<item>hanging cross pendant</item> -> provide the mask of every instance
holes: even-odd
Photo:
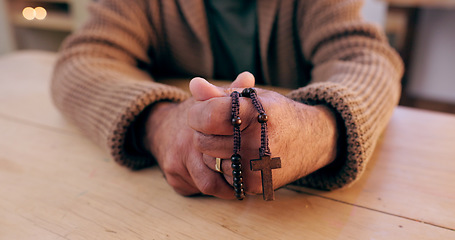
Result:
[[[272,158],[268,155],[264,155],[259,159],[251,160],[250,163],[251,170],[256,171],[261,170],[262,186],[263,196],[264,200],[269,201],[274,200],[274,193],[272,177],[272,169],[282,168],[281,167],[281,160],[279,157],[275,158]]]

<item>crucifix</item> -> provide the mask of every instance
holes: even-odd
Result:
[[[279,157],[275,158],[271,158],[270,155],[264,155],[259,159],[251,160],[250,163],[251,170],[256,171],[260,170],[261,172],[262,183],[263,199],[267,201],[275,200],[274,199],[274,192],[272,178],[272,169],[282,168],[281,167],[281,160]]]

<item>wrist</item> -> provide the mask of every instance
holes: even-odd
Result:
[[[336,138],[334,138],[334,144],[333,151],[331,156],[331,160],[325,165],[325,169],[329,169],[335,171],[342,165],[343,165],[346,158],[346,130],[345,123],[340,114],[335,110],[329,106],[325,105],[317,105],[314,107],[317,107],[328,117],[330,122],[330,126],[336,131]]]
[[[311,124],[309,125],[313,128],[312,130],[315,137],[315,141],[313,147],[315,151],[311,151],[316,154],[313,158],[318,160],[313,171],[314,171],[327,166],[334,162],[337,157],[338,152],[338,148],[339,132],[337,121],[337,116],[335,112],[329,107],[325,105],[315,105],[309,107],[313,110],[310,112]]]
[[[287,182],[291,182],[306,176],[333,163],[337,156],[338,137],[339,139],[336,117],[336,112],[333,112],[328,106],[322,105],[309,105],[298,102],[293,102],[292,107],[293,111],[283,111],[288,112],[293,112],[285,123],[279,123],[280,128],[274,128],[278,137],[276,143],[278,147],[275,152],[280,152],[284,159],[288,159],[288,164],[294,169],[292,174],[283,177],[287,178]],[[271,149],[275,146],[271,144]],[[284,135],[288,137],[279,137]]]
[[[146,150],[150,154],[156,158],[158,158],[159,153],[163,145],[159,143],[163,141],[161,132],[165,129],[164,125],[170,109],[176,105],[176,103],[166,102],[160,102],[152,105],[144,122],[144,132],[141,143],[142,148]]]

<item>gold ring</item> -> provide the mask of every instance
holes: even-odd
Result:
[[[221,169],[221,163],[222,161],[221,160],[223,159],[219,158],[215,158],[216,162],[215,166],[215,170],[220,173],[224,173],[223,172]]]

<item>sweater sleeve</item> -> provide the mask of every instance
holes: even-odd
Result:
[[[144,69],[153,66],[153,59],[149,58],[150,45],[156,41],[156,33],[150,25],[146,11],[148,5],[146,1],[134,0],[127,1],[99,1],[90,6],[92,17],[84,27],[68,38],[62,46],[61,53],[57,62],[51,85],[51,91],[54,102],[58,109],[91,139],[111,154],[116,161],[131,168],[140,168],[152,164],[150,157],[132,155],[125,151],[125,140],[127,129],[140,113],[148,106],[158,101],[181,101],[187,98],[188,94],[180,89],[154,82],[151,76]]]
[[[363,22],[360,16],[362,1],[358,0],[335,1],[331,0],[306,1],[300,22],[299,31],[305,58],[312,62],[313,66],[311,83],[304,87],[293,91],[288,96],[294,100],[310,104],[325,104],[332,108],[344,122],[344,132],[339,135],[345,136],[345,149],[340,150],[345,153],[336,160],[336,164],[321,169],[295,182],[307,186],[326,190],[339,188],[353,183],[361,176],[367,163],[371,157],[377,141],[386,126],[399,99],[401,86],[400,81],[403,71],[403,64],[396,52],[388,45],[386,37],[377,27]]]

